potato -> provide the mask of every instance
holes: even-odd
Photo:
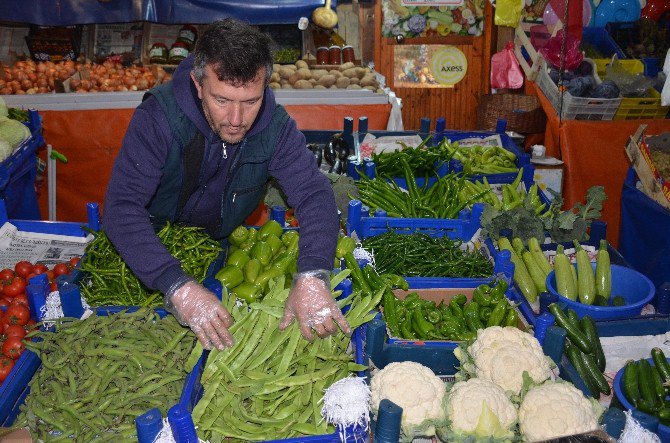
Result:
[[[351,79],[352,78],[359,78],[357,73],[356,68],[351,68],[341,72],[343,75]]]
[[[382,94],[386,92],[381,88],[377,88],[379,89],[376,89],[376,93]]]
[[[296,71],[296,72],[300,77],[300,79],[309,80],[312,76],[311,71],[307,68],[301,68]]]
[[[282,66],[278,71],[279,74],[282,79],[288,79],[297,71],[287,66],[291,66],[293,65],[289,65],[285,66]]]
[[[299,80],[295,82],[294,87],[296,89],[313,89],[313,87],[309,80]]]
[[[340,89],[336,86],[338,85],[333,85],[328,88],[329,89]]]
[[[277,72],[282,66],[282,65],[276,63],[274,64],[273,65],[273,72]]]
[[[308,63],[303,60],[298,60],[295,64],[295,65],[297,68],[298,69],[309,69]]]
[[[330,73],[326,70],[322,69],[314,69],[316,70],[311,70],[311,75],[313,79],[319,80],[322,76],[327,75]]]
[[[376,90],[377,82],[376,78],[371,75],[367,75],[360,80],[360,85],[364,87],[367,86],[374,86]]]
[[[328,72],[330,73],[329,74],[333,75],[337,78],[341,77],[343,73],[338,70],[332,70]]]
[[[313,87],[316,83],[317,85],[317,80],[313,78],[312,78],[308,80]]]
[[[336,84],[337,88],[343,89],[348,87],[350,84],[350,80],[348,77],[342,76],[336,80]]]
[[[333,75],[328,74],[321,77],[319,79],[317,83],[325,87],[329,87],[336,83],[337,78]]]
[[[360,84],[360,80],[357,78],[351,78],[350,80],[350,84]]]
[[[271,82],[279,82],[281,78],[278,72],[274,72],[271,74],[270,81]]]
[[[270,88],[273,89],[281,89],[282,87],[282,85],[280,83],[276,82],[270,82],[269,85]]]
[[[339,70],[341,71],[345,71],[347,70],[355,67],[355,64],[352,62],[348,62],[339,66]]]
[[[294,89],[292,85],[289,83],[283,83],[281,89]]]
[[[358,90],[362,89],[360,85],[359,85],[351,84],[353,85],[349,85],[346,89],[351,90]]]
[[[322,90],[328,89],[328,88],[322,85],[318,84],[317,84],[315,85],[314,85],[313,89],[317,89]]]
[[[376,87],[374,86],[364,86],[363,89],[367,89],[374,92],[376,89]]]
[[[370,73],[370,71],[366,68],[361,67],[357,67],[355,68],[357,76],[362,79],[365,75]]]

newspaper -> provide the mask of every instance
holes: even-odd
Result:
[[[0,268],[13,268],[17,262],[25,260],[35,263],[42,263],[49,267],[62,262],[67,261],[74,257],[79,257],[83,256],[86,245],[93,240],[93,235],[89,234],[85,237],[80,237],[20,231],[13,224],[6,222],[0,229]]]
[[[503,143],[499,134],[495,134],[487,137],[474,137],[456,140],[460,147],[472,147],[476,146],[489,147],[503,147]]]

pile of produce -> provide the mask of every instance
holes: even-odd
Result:
[[[662,350],[656,347],[651,350],[651,357],[653,365],[646,359],[641,359],[636,361],[630,360],[625,364],[622,382],[623,392],[627,400],[637,409],[658,418],[663,425],[670,426],[670,407],[666,399],[668,384],[670,380],[670,366]]]
[[[59,437],[66,438],[74,436],[77,441],[92,441],[97,438],[119,441],[130,439],[136,435],[134,418],[157,406],[164,415],[168,408],[178,401],[186,374],[185,363],[196,341],[195,335],[188,328],[182,327],[172,315],[161,320],[153,311],[141,310],[134,313],[122,313],[107,317],[91,316],[84,320],[64,319],[57,322],[56,332],[34,331],[26,337],[38,339],[26,344],[27,348],[36,353],[42,361],[42,366],[30,383],[30,391],[17,422],[21,426],[27,426],[35,438],[46,441]]]
[[[282,332],[278,328],[289,289],[285,288],[284,277],[271,281],[263,299],[249,304],[236,305],[236,297],[228,297],[223,301],[236,323],[229,329],[235,340],[235,345],[222,351],[212,350],[209,354],[201,379],[205,393],[193,411],[193,418],[200,437],[214,442],[229,438],[255,441],[281,439],[304,435],[321,435],[335,431],[322,419],[320,403],[325,389],[334,382],[366,368],[353,362],[353,356],[348,352],[351,342],[350,338],[341,332],[323,339],[318,339],[311,343],[302,336],[296,321]],[[350,306],[345,316],[352,330],[372,319],[377,314],[373,311],[382,297],[381,291],[371,296],[355,292],[337,304],[341,307]],[[331,279],[331,289],[348,276],[349,271],[344,271]],[[199,358],[201,348],[197,346],[194,356]]]
[[[499,185],[501,191],[499,196],[494,190],[493,186],[490,185],[486,177],[482,177],[482,181],[466,181],[463,188],[459,193],[459,197],[462,202],[479,203],[485,203],[490,205],[496,210],[508,211],[518,207],[525,206],[532,209],[535,215],[541,215],[546,210],[546,203],[542,202],[539,196],[539,187],[535,183],[526,190],[525,186],[519,186],[521,182],[523,171],[521,167],[516,178],[511,184],[507,183]]]
[[[268,220],[260,229],[248,228],[239,225],[231,234],[228,239],[231,245],[228,250],[226,265],[215,274],[215,278],[237,298],[249,302],[263,298],[267,285],[272,278],[283,277],[289,278],[297,269],[297,262],[299,235],[296,230],[288,230],[284,232],[280,224],[273,220]]]
[[[313,69],[303,60],[299,60],[294,64],[274,65],[269,85],[273,89],[343,89],[354,90],[367,89],[374,92],[383,93],[373,71],[368,68],[358,67],[352,62],[341,64],[338,69],[327,70],[323,69]]]
[[[556,67],[551,67],[549,71],[549,76],[554,83],[558,86],[560,91],[564,91],[569,93],[575,97],[586,97],[593,98],[612,99],[620,97],[620,90],[616,83],[610,80],[605,80],[598,84],[594,75],[593,64],[589,61],[584,60],[574,71],[564,70],[562,75]]]
[[[380,274],[396,274],[408,277],[445,277],[456,278],[460,277],[473,278],[490,277],[493,273],[493,265],[487,256],[479,250],[464,249],[462,240],[452,240],[446,236],[440,237],[432,237],[428,234],[416,233],[399,233],[393,229],[379,235],[365,238],[362,242],[363,248],[372,253],[374,257],[375,267]]]
[[[26,140],[31,136],[30,129],[22,122],[27,121],[27,111],[23,111],[13,108],[8,108],[0,96],[0,163],[7,158]]]
[[[65,81],[78,72],[80,79],[72,78],[69,85],[72,92],[88,92],[133,91],[149,89],[158,83],[169,81],[170,77],[160,66],[154,69],[148,67],[138,66],[125,67],[118,63],[107,61],[101,64],[96,64],[88,60],[81,62],[77,62],[69,60],[55,63],[50,61],[44,62],[35,62],[31,60],[18,61],[12,66],[3,66],[0,78],[0,95],[47,93],[57,91],[57,85]]]
[[[96,237],[87,246],[80,266],[83,273],[82,282],[79,286],[82,294],[90,306],[116,305],[125,306],[160,306],[163,301],[161,293],[155,290],[151,290],[138,279],[125,263],[103,230],[91,233]],[[183,270],[201,282],[205,277],[209,266],[219,255],[222,250],[221,246],[200,228],[175,225],[168,223],[157,233],[158,237],[174,257],[180,260]]]
[[[503,280],[494,286],[484,284],[477,287],[474,292],[471,301],[463,294],[454,295],[447,303],[443,299],[438,305],[433,301],[424,300],[415,292],[410,293],[401,300],[395,296],[382,298],[383,317],[388,327],[391,336],[404,339],[439,340],[453,340],[457,341],[470,340],[476,338],[478,329],[493,326],[510,326],[517,327],[518,319],[517,312],[504,295],[508,285]]]
[[[447,158],[454,158],[462,163],[464,173],[468,175],[507,173],[517,171],[516,160],[516,155],[510,151],[498,146],[460,146],[458,142],[451,143],[445,139],[441,143],[447,154]]]
[[[600,399],[600,394],[611,395],[611,389],[603,373],[605,371],[606,363],[605,357],[594,320],[588,315],[583,316],[580,320],[574,310],[568,309],[565,313],[558,305],[552,303],[548,309],[554,317],[556,324],[566,330],[567,335],[564,352],[587,387],[592,397],[596,399]]]

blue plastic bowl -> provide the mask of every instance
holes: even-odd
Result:
[[[623,392],[622,380],[623,378],[624,368],[621,368],[616,375],[613,384],[614,391],[617,398],[620,402],[624,410],[629,410],[636,411],[635,407],[627,400]],[[658,425],[657,434],[663,443],[670,443],[670,427],[664,425],[659,423]],[[653,367],[654,365],[653,358],[647,358],[647,360]],[[645,414],[640,411],[638,411],[639,414]]]
[[[574,310],[580,318],[587,314],[595,320],[606,320],[623,319],[640,315],[642,308],[647,304],[651,302],[655,294],[655,287],[649,278],[631,268],[618,265],[611,265],[612,283],[612,297],[620,295],[626,300],[626,306],[602,306],[588,305],[575,301],[570,300],[558,294],[555,282],[555,272],[551,271],[546,280],[547,291],[559,297],[559,305],[564,309],[569,308]],[[597,264],[592,263],[593,270]]]

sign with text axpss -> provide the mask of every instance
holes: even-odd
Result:
[[[452,46],[447,46],[437,50],[432,54],[431,63],[431,69],[433,76],[438,83],[448,86],[453,86],[462,80],[466,75],[468,66],[466,57],[462,51],[456,47]]]

